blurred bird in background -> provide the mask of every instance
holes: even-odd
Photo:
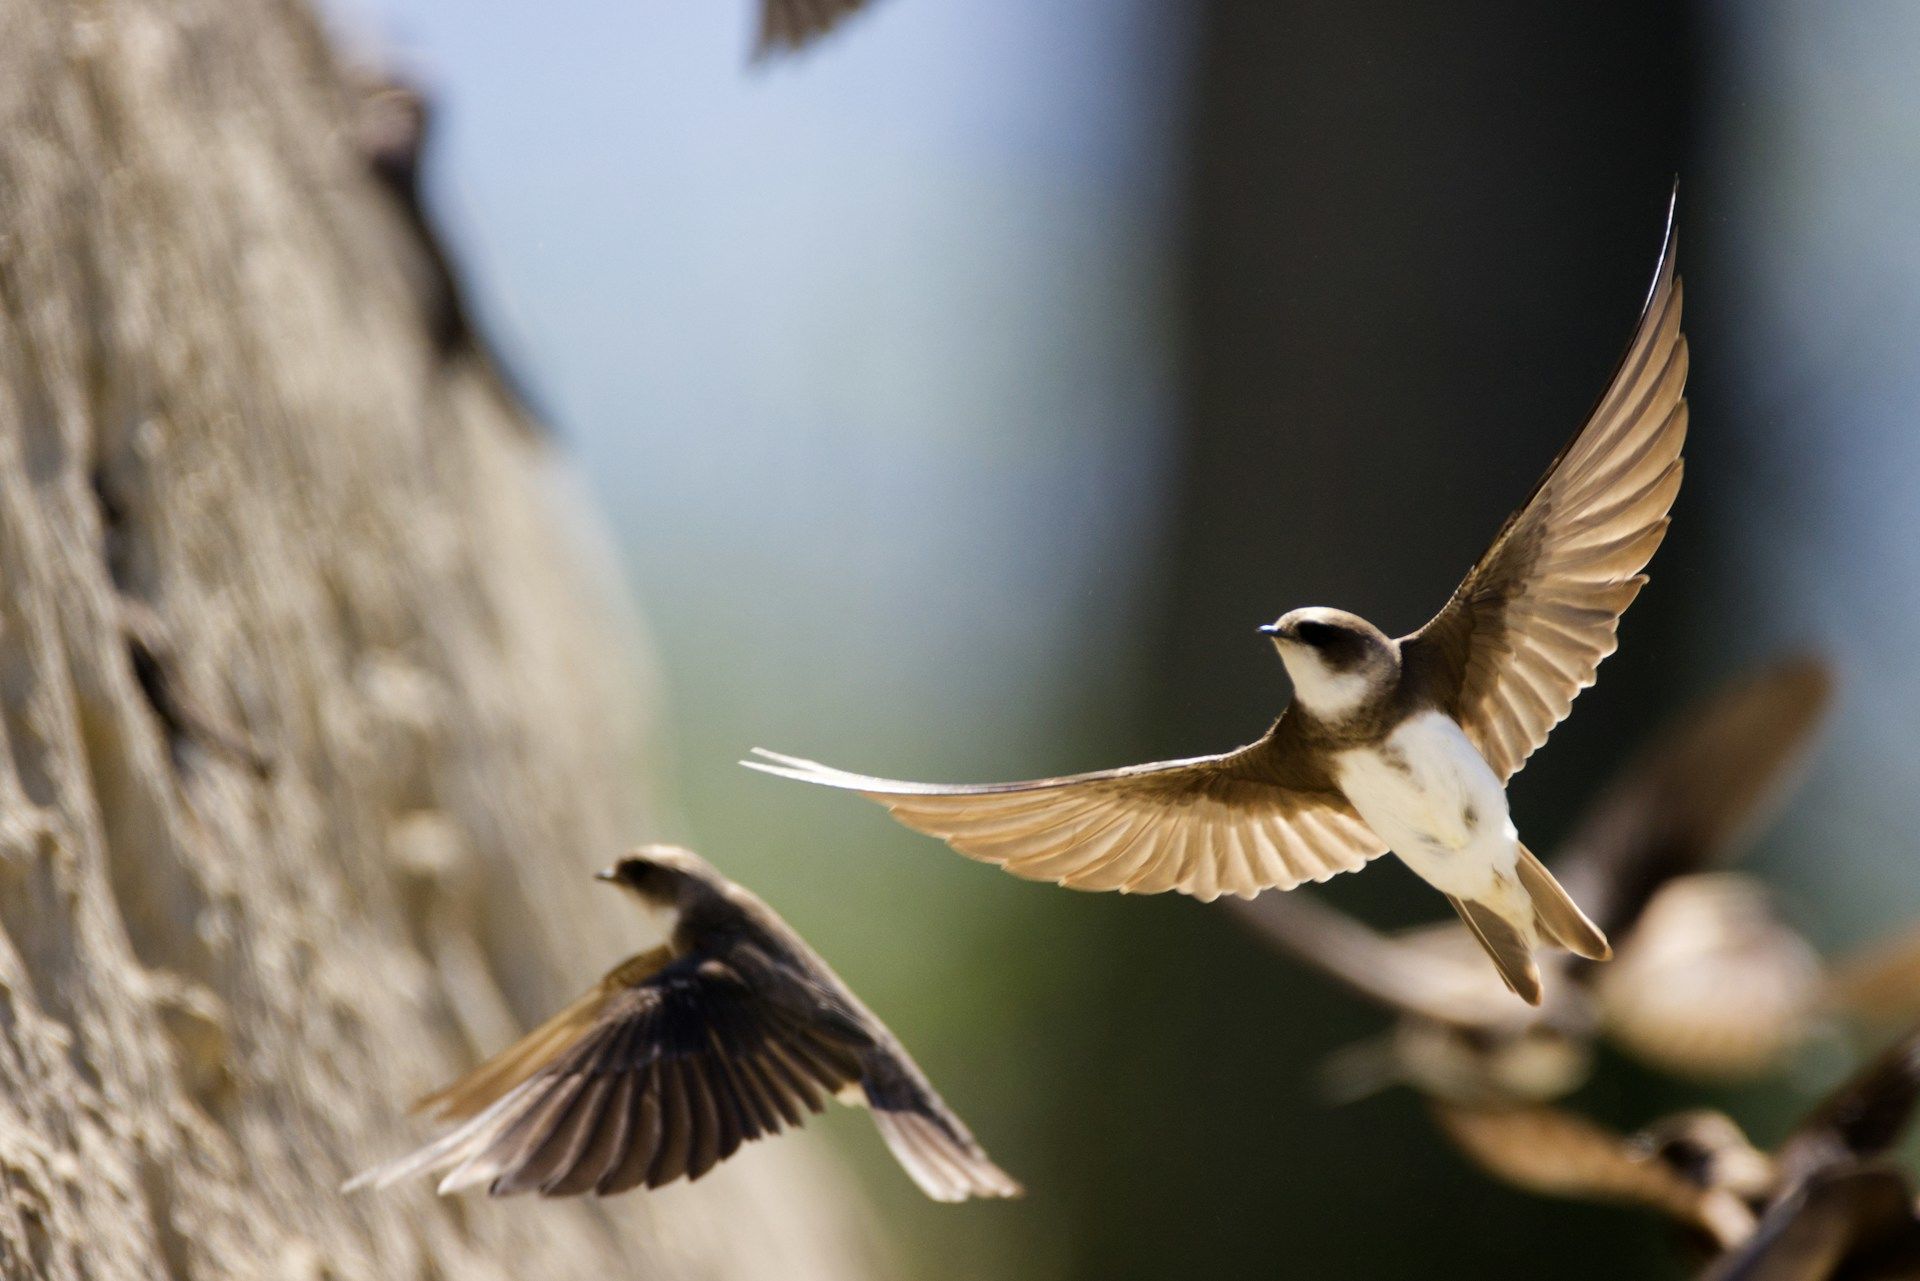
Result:
[[[757,748],[751,769],[864,794],[904,823],[1017,875],[1086,890],[1248,897],[1357,869],[1390,849],[1448,899],[1512,991],[1535,1006],[1543,997],[1534,948],[1549,943],[1596,961],[1610,955],[1605,935],[1516,837],[1504,789],[1615,648],[1618,620],[1647,579],[1641,572],[1663,539],[1682,477],[1687,363],[1671,203],[1662,251],[1638,327],[1603,397],[1438,615],[1416,632],[1396,640],[1351,613],[1323,608],[1296,609],[1266,627],[1294,686],[1294,701],[1260,740],[1230,753],[1028,782],[950,787],[864,776]]]
[[[797,50],[835,27],[846,17],[863,7],[866,0],[762,0],[760,28],[755,54],[757,60]]]
[[[597,875],[674,918],[667,944],[622,962],[578,1001],[469,1074],[420,1101],[418,1108],[457,1125],[447,1135],[406,1157],[364,1173],[346,1185],[385,1187],[413,1175],[443,1171],[441,1194],[484,1184],[495,1197],[537,1191],[541,1196],[602,1195],[700,1177],[745,1143],[799,1125],[830,1096],[868,1108],[895,1158],[929,1197],[941,1201],[1020,1195],[1021,1187],[993,1163],[890,1032],[772,909],[687,849],[648,845]]]
[[[1544,1106],[1473,1107],[1439,1104],[1435,1113],[1459,1147],[1491,1174],[1521,1189],[1542,1195],[1641,1206],[1671,1218],[1708,1254],[1720,1256],[1702,1276],[1716,1280],[1820,1281],[1920,1276],[1920,1228],[1915,1225],[1913,1192],[1905,1175],[1882,1161],[1905,1134],[1920,1096],[1920,1031],[1913,1031],[1825,1097],[1771,1153],[1755,1146],[1738,1124],[1722,1113],[1702,1111],[1669,1116],[1631,1137],[1619,1134],[1568,1111]]]

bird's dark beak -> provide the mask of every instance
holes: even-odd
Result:
[[[594,874],[594,878],[600,881],[611,882],[618,879],[618,872],[617,868],[610,866],[600,870]]]
[[[1285,639],[1290,636],[1290,631],[1278,623],[1272,623],[1258,626],[1257,631],[1271,638]]]

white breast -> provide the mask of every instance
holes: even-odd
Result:
[[[1335,777],[1352,804],[1373,830],[1420,875],[1451,893],[1472,894],[1493,872],[1510,873],[1514,862],[1516,834],[1511,823],[1503,785],[1451,716],[1430,711],[1405,720],[1377,746],[1347,750],[1335,758]]]

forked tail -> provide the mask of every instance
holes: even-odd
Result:
[[[1516,871],[1534,909],[1536,928],[1542,936],[1580,957],[1597,961],[1611,960],[1612,950],[1604,934],[1585,914],[1549,871],[1524,845],[1519,845]]]
[[[1533,958],[1531,933],[1513,924],[1487,903],[1447,895],[1448,900],[1492,961],[1508,988],[1530,1005],[1540,1005],[1542,998],[1540,972]]]

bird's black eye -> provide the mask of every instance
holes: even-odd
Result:
[[[1315,648],[1324,648],[1338,641],[1342,635],[1342,629],[1325,623],[1310,621],[1303,621],[1295,625],[1295,637],[1302,643]]]

